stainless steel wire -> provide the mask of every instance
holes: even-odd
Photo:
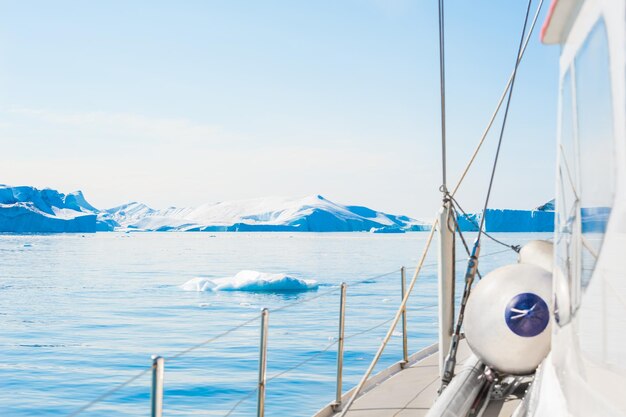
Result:
[[[492,191],[495,174],[498,162],[509,112],[511,102],[516,78],[520,62],[520,57],[524,43],[530,12],[533,0],[529,0],[528,3],[522,31],[516,56],[515,64],[509,89],[500,132],[489,182],[479,229],[476,241],[479,242],[482,234],[486,217],[486,212]]]
[[[103,401],[118,391],[125,387],[129,385],[152,370],[152,367],[150,366],[138,373],[128,379],[122,383],[111,389],[102,394],[98,397],[68,415],[68,417],[73,417],[78,415],[89,409],[95,405]]]
[[[492,127],[511,86],[514,75],[514,72],[512,72],[495,108],[479,141],[454,188],[453,189],[450,194],[454,197],[467,175],[486,139],[486,138]],[[529,31],[524,42],[522,50],[517,59],[521,62],[536,25],[544,0],[540,0]]]
[[[439,17],[439,52],[440,74],[440,93],[441,115],[441,134],[442,156],[442,192],[447,193],[447,178],[446,155],[446,109],[445,74],[445,45],[444,34],[445,30],[444,17],[444,0],[439,0],[439,9],[438,13]]]

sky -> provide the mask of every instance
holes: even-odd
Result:
[[[0,1],[0,183],[54,188],[66,193],[80,189],[94,206],[106,208],[137,200],[156,208],[271,196],[299,197],[317,193],[339,203],[364,205],[384,211],[431,219],[440,205],[441,163],[437,0],[201,1],[126,0],[90,1]],[[445,2],[448,153],[448,181],[454,184],[480,137],[513,68],[527,1],[449,0]],[[546,1],[517,78],[490,206],[497,208],[532,208],[554,197],[559,48],[540,44],[539,30],[549,6]],[[482,209],[499,129],[499,120],[457,197],[466,211]]]

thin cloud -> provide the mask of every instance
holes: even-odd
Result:
[[[201,142],[224,143],[233,139],[234,135],[226,132],[218,126],[200,123],[184,118],[159,118],[130,113],[104,112],[100,111],[92,112],[61,112],[44,109],[20,108],[11,108],[6,112],[12,115],[40,121],[46,123],[75,129],[80,131],[103,132],[110,137],[121,137],[146,138],[165,142],[174,141],[183,141],[189,143]]]

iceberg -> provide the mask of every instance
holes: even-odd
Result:
[[[248,270],[242,270],[233,277],[217,278],[212,279],[198,277],[190,280],[179,287],[186,291],[196,291],[200,292],[209,291],[213,292],[224,291],[267,292],[277,293],[294,292],[301,292],[313,290],[317,290],[319,286],[315,280],[307,280],[294,277],[284,274],[274,274]]]
[[[297,198],[268,198],[210,203],[198,207],[154,209],[140,202],[132,202],[102,211],[88,203],[81,191],[65,194],[52,189],[38,189],[30,186],[14,187],[0,185],[0,232],[30,233],[53,232],[156,231],[261,232],[269,231],[302,232],[365,232],[375,229],[379,233],[429,230],[429,223],[404,216],[392,215],[361,206],[346,206],[335,203],[319,195]]]
[[[52,189],[38,189],[34,187],[24,186],[13,187],[5,185],[0,185],[0,232],[25,233],[54,233],[73,232],[88,233],[96,231],[97,215],[97,210],[87,202],[80,191],[64,194]]]
[[[605,233],[611,211],[611,207],[581,207],[581,223],[583,233]]]
[[[361,206],[346,206],[335,203],[319,195],[315,195],[297,199],[276,197],[269,198],[233,201],[205,204],[197,207],[185,208],[172,207],[158,210],[149,207],[142,203],[134,202],[102,211],[100,217],[102,222],[106,221],[115,230],[160,231],[258,232],[269,231],[302,232],[364,232],[380,228],[415,231],[430,229],[429,223],[403,216],[399,216],[377,211]]]
[[[551,201],[532,210],[492,209],[487,209],[485,213],[485,231],[490,232],[553,232],[555,219],[554,204],[554,200]],[[482,217],[482,213],[468,213],[467,215],[463,214],[459,214],[457,221],[461,231],[477,231]]]
[[[122,231],[139,231],[254,232],[350,232],[399,233],[430,230],[431,223],[400,215],[389,214],[362,206],[337,204],[317,194],[301,198],[283,198],[277,197],[209,203],[194,207],[154,209],[140,202],[132,202],[102,211],[88,203],[81,191],[65,194],[49,188],[39,189],[29,186],[13,187],[0,184],[0,232],[27,233],[42,233]],[[489,209],[485,212],[486,232],[550,232],[554,230],[554,199],[532,210]],[[582,208],[583,231],[603,231],[611,210],[605,207]],[[480,212],[458,216],[459,227],[463,231],[476,231],[481,219]]]

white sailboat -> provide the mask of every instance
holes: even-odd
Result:
[[[622,0],[553,0],[541,33],[543,43],[560,45],[560,94],[556,172],[556,221],[553,241],[534,241],[521,248],[518,264],[492,270],[476,285],[474,280],[480,260],[480,236],[472,251],[465,276],[466,287],[458,318],[455,322],[454,289],[454,249],[458,228],[454,224],[456,206],[454,195],[459,185],[448,192],[445,181],[445,117],[442,126],[444,145],[444,204],[436,226],[439,238],[439,342],[370,378],[371,373],[401,315],[419,271],[419,265],[388,335],[360,384],[317,413],[316,417],[332,416],[505,416],[528,417],[593,416],[626,416],[626,276],[622,264],[626,250],[626,2]],[[541,1],[528,32],[525,24],[516,65],[487,131],[506,98],[505,121],[516,72],[541,7]],[[442,75],[442,109],[445,116],[445,84]],[[443,29],[443,4],[440,0],[440,33]],[[442,67],[443,76],[443,37],[441,32]]]

